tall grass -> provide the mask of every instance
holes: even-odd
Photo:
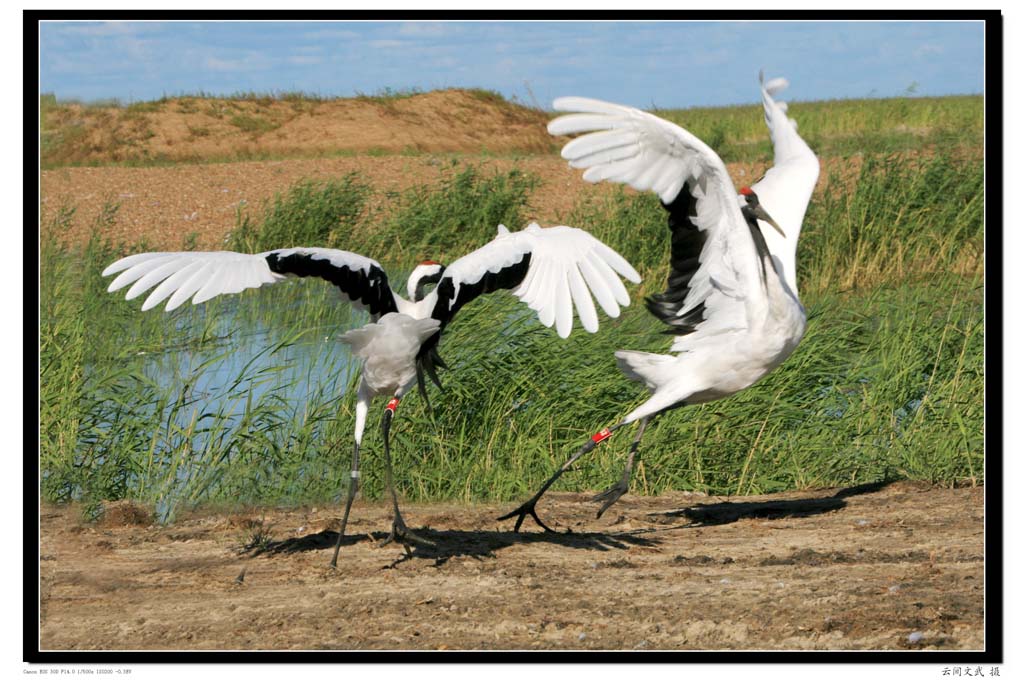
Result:
[[[798,122],[800,134],[821,157],[860,153],[891,153],[930,145],[953,146],[962,145],[975,146],[984,133],[984,99],[977,95],[939,97],[908,97],[877,99],[852,99],[789,102],[789,116]],[[772,155],[771,143],[764,134],[763,112],[759,103],[744,106],[657,110],[658,115],[681,125],[715,149],[726,162],[768,160]]]
[[[945,483],[983,480],[983,360],[982,185],[979,165],[967,158],[867,158],[855,180],[836,176],[811,206],[799,254],[801,288],[809,317],[807,335],[793,357],[754,387],[725,401],[678,410],[653,422],[643,444],[633,491],[651,493],[678,488],[733,494],[866,482],[896,475]],[[320,281],[297,280],[165,314],[105,293],[101,269],[120,254],[145,248],[94,241],[82,248],[66,248],[44,238],[41,256],[41,462],[44,496],[54,500],[130,497],[154,504],[165,520],[182,507],[202,503],[296,503],[334,501],[345,483],[354,419],[352,396],[359,370],[334,339],[340,331],[365,322]],[[578,205],[569,219],[626,254],[646,279],[619,320],[602,319],[601,333],[560,339],[508,294],[487,296],[461,311],[439,346],[451,369],[443,373],[444,393],[432,388],[433,415],[412,395],[403,404],[392,430],[399,492],[412,499],[510,500],[534,488],[589,434],[616,421],[646,398],[646,391],[617,372],[612,353],[618,348],[666,352],[670,341],[639,301],[664,286],[668,260],[665,218],[656,198],[618,191]],[[252,252],[300,243],[343,247],[378,258],[401,290],[404,273],[426,255],[448,262],[490,239],[499,221],[518,229],[535,179],[519,172],[489,174],[457,164],[435,186],[414,188],[370,209],[371,190],[353,176],[322,184],[302,184],[238,221],[230,245]],[[569,489],[601,489],[617,478],[629,436],[622,433],[558,484]],[[377,405],[367,433],[364,494],[373,498],[383,493]],[[46,230],[59,230],[76,216],[68,208],[47,216]]]
[[[434,185],[413,187],[402,193],[388,196],[380,208],[371,210],[367,203],[372,190],[354,174],[321,183],[302,181],[264,205],[260,216],[240,211],[228,240],[228,249],[254,252],[294,245],[316,245],[358,251],[376,259],[385,259],[409,270],[426,257],[452,260],[464,254],[468,244],[481,246],[492,238],[498,224],[503,222],[515,229],[521,221],[521,210],[537,181],[536,177],[514,169],[506,173],[489,174],[453,158]]]
[[[804,271],[800,289],[821,292],[832,289],[845,290],[915,277],[918,273],[951,272],[969,275],[981,269],[984,253],[984,166],[981,158],[940,154],[916,159],[891,155],[867,157],[853,182],[843,179],[842,163],[836,164],[822,191],[810,205],[799,245],[799,262]]]
[[[287,193],[277,195],[264,207],[262,219],[258,224],[249,213],[239,210],[235,227],[229,235],[228,249],[246,252],[257,252],[294,245],[333,245],[346,242],[362,214],[371,188],[360,180],[355,172],[338,179],[321,182],[303,181],[293,186]]]

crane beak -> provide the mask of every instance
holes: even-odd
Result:
[[[759,219],[769,224],[784,238],[786,238],[786,234],[782,229],[759,204],[754,211],[755,216]]]

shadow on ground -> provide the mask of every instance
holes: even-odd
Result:
[[[395,564],[413,558],[433,559],[436,565],[442,565],[453,557],[466,556],[477,558],[492,557],[496,551],[516,544],[547,543],[570,548],[601,551],[627,548],[631,546],[656,546],[659,540],[643,536],[664,528],[654,528],[613,533],[603,532],[576,533],[572,532],[540,532],[524,533],[492,531],[437,530],[429,528],[417,528],[414,533],[432,544],[410,544],[406,555]],[[270,542],[251,552],[253,556],[264,554],[288,554],[333,548],[338,541],[338,532],[325,530],[313,534]],[[382,543],[389,535],[382,531],[369,534],[350,535],[343,538],[341,543],[343,547],[370,539]]]
[[[651,513],[647,516],[668,519],[684,517],[689,523],[668,525],[618,532],[535,532],[438,530],[427,527],[415,529],[416,534],[429,543],[409,544],[405,555],[391,566],[413,558],[432,559],[438,567],[454,557],[467,556],[476,558],[493,557],[496,551],[514,545],[544,543],[577,549],[604,551],[626,549],[631,546],[657,546],[661,541],[651,535],[673,529],[726,524],[749,518],[804,517],[831,512],[846,507],[845,498],[875,492],[888,486],[892,480],[843,488],[830,496],[759,502],[726,502],[697,505],[677,510]],[[338,540],[338,533],[329,529],[317,533],[262,543],[258,548],[248,548],[247,552],[254,556],[265,554],[290,554],[334,548]],[[384,532],[345,536],[341,546],[350,546],[366,540],[382,542],[389,536]]]
[[[668,512],[655,512],[648,515],[672,518],[683,517],[689,520],[693,526],[708,526],[732,523],[747,518],[769,518],[804,517],[836,511],[846,506],[845,498],[876,492],[892,484],[892,480],[881,481],[844,488],[829,496],[767,501],[763,502],[726,502],[698,505]]]

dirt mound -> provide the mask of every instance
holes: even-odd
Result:
[[[183,161],[253,158],[282,155],[326,155],[350,152],[387,153],[414,152],[548,152],[556,146],[545,130],[548,114],[504,99],[498,94],[484,90],[453,89],[406,95],[365,96],[349,99],[318,100],[305,97],[267,97],[233,98],[177,97],[123,107],[49,103],[43,107],[43,165],[94,164],[152,160]]]

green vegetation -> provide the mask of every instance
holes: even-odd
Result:
[[[284,195],[278,195],[264,207],[262,220],[257,224],[248,213],[239,212],[235,227],[229,235],[228,249],[246,252],[259,252],[288,245],[337,245],[350,235],[363,210],[371,188],[358,180],[358,174],[352,173],[340,179],[323,182],[304,181],[295,185]]]
[[[789,102],[789,115],[798,122],[801,135],[819,156],[894,152],[930,146],[977,146],[984,133],[984,100],[980,95],[964,96],[843,100],[807,102]],[[768,160],[772,158],[771,143],[764,131],[763,114],[760,104],[733,107],[657,110],[657,114],[682,126],[713,147],[726,162]]]
[[[155,113],[163,110],[168,101],[165,97],[161,100],[141,102],[135,102],[124,107],[125,113]]]
[[[958,158],[941,153],[918,159],[890,155],[865,158],[857,177],[848,182],[843,179],[844,164],[837,164],[824,190],[810,205],[799,249],[804,276],[802,288],[814,291],[844,290],[912,279],[922,272],[949,272],[968,275],[979,271],[984,255],[984,168],[980,158]]]
[[[63,150],[80,147],[86,135],[86,127],[77,121],[64,123],[62,114],[65,108],[58,104],[56,97],[52,94],[43,94],[40,98],[40,139],[41,161],[44,167],[48,164],[47,160],[58,158],[63,159],[67,153]]]
[[[809,316],[807,334],[793,357],[758,385],[725,401],[680,410],[651,424],[632,490],[650,495],[672,488],[743,494],[905,477],[950,484],[984,481],[983,179],[981,161],[968,153],[932,156],[872,155],[849,163],[857,172],[835,172],[810,207],[799,252],[801,293]],[[346,484],[358,369],[334,339],[340,331],[367,321],[320,281],[297,280],[165,314],[106,292],[100,270],[121,255],[146,249],[146,244],[111,244],[101,237],[116,218],[115,206],[102,215],[89,245],[67,249],[51,238],[76,219],[72,206],[45,214],[40,289],[41,468],[44,498],[57,501],[131,498],[154,505],[162,520],[194,504],[331,503]],[[442,342],[444,394],[430,389],[436,413],[431,417],[418,396],[408,396],[392,429],[398,490],[409,499],[512,500],[532,491],[582,440],[644,400],[646,391],[617,372],[612,352],[619,348],[665,352],[670,340],[640,302],[664,285],[668,264],[663,211],[653,196],[614,192],[578,205],[570,219],[627,255],[645,278],[619,321],[602,317],[602,331],[593,337],[580,330],[563,342],[510,295],[490,295],[461,311]],[[535,178],[523,173],[489,174],[456,162],[438,184],[371,201],[375,190],[353,176],[322,183],[302,182],[264,206],[239,215],[226,246],[252,252],[300,243],[340,247],[371,255],[383,264],[400,290],[407,272],[424,257],[449,262],[491,238],[499,221],[519,229]],[[559,483],[561,489],[603,489],[617,478],[630,435],[622,433]],[[366,437],[364,494],[372,498],[384,494],[376,404]]]
[[[244,132],[250,133],[256,136],[272,131],[279,127],[279,124],[273,122],[261,117],[242,114],[231,116],[228,122]]]
[[[373,93],[369,94],[358,92],[355,98],[358,101],[368,102],[380,105],[389,105],[398,100],[407,99],[423,93],[422,89],[416,88],[404,88],[394,89],[390,87],[386,87]]]
[[[203,126],[186,126],[189,132],[191,137],[196,138],[209,136],[211,131],[210,131],[209,127]]]
[[[511,101],[499,92],[493,90],[481,88],[470,88],[465,91],[475,99],[479,100],[486,103],[501,106],[512,104],[519,104],[515,99]]]

